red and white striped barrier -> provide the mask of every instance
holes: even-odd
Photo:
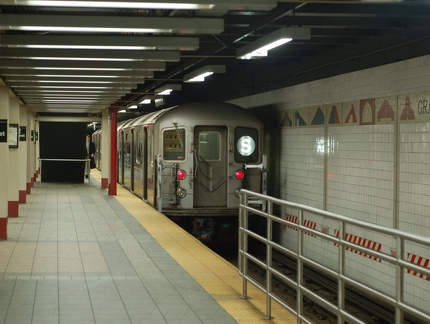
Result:
[[[408,253],[407,252],[407,257],[408,261],[416,265],[417,265],[421,266],[425,268],[429,268],[430,260],[414,254]],[[410,269],[407,269],[407,273],[409,273],[415,276],[417,276],[428,281],[430,281],[430,276],[426,275]]]
[[[298,217],[290,214],[286,214],[285,218],[286,220],[296,224],[298,224]],[[317,224],[318,223],[307,220],[304,220],[303,225],[304,223],[304,226],[312,229],[316,229]],[[287,225],[286,228],[289,228],[294,230],[297,231],[297,229],[296,227]],[[316,235],[308,232],[306,232],[304,233],[313,237],[316,237]]]
[[[345,233],[345,240],[351,243],[379,252],[381,251],[382,245],[383,244],[379,243],[348,233]],[[351,251],[359,255],[369,258],[378,262],[381,262],[381,259],[361,251],[346,247],[346,250]],[[339,231],[335,229],[335,235],[338,239],[339,235]],[[339,244],[335,243],[336,247]]]

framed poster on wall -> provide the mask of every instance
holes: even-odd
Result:
[[[18,148],[19,138],[19,125],[17,124],[9,124],[9,148]]]

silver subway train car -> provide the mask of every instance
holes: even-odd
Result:
[[[195,228],[212,227],[212,220],[226,216],[238,216],[239,191],[243,188],[259,192],[266,192],[266,179],[265,158],[263,154],[263,126],[259,119],[252,113],[236,105],[223,103],[189,103],[153,112],[118,124],[117,171],[118,183],[167,216],[192,220]],[[98,140],[99,134],[95,133],[92,140]],[[101,155],[98,149],[97,156],[99,160]]]

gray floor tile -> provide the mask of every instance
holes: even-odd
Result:
[[[20,208],[20,217],[9,220],[8,232],[11,251],[9,260],[17,260],[19,248],[24,246],[22,258],[29,261],[21,263],[26,270],[11,268],[0,271],[0,323],[26,324],[111,323],[213,323],[211,318],[215,316],[224,323],[235,322],[170,256],[152,237],[118,202],[95,184],[91,187],[86,184],[55,184],[47,183],[41,188],[34,188],[25,205]]]

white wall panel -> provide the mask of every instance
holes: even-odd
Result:
[[[232,102],[247,108],[271,105],[276,108],[282,121],[280,188],[281,199],[316,207],[372,223],[428,237],[430,229],[430,55],[359,71],[235,100]],[[365,284],[390,294],[394,293],[394,268],[384,261],[376,260],[348,250],[346,256],[347,273]],[[430,278],[419,273],[405,272],[404,299],[412,305],[423,310],[430,310]],[[333,244],[312,236],[305,236],[305,255],[333,268],[337,261],[337,249]],[[396,255],[396,245],[391,238],[348,227],[347,233],[351,239],[359,238],[375,245],[383,254]],[[409,244],[403,257],[413,263],[430,268],[430,252],[428,248]],[[337,229],[334,223],[307,215],[304,219],[315,225],[315,229],[336,236]],[[286,227],[281,232],[281,242],[293,250],[297,249],[295,241],[297,233],[294,229]],[[312,125],[317,108],[323,111],[324,124]],[[297,211],[285,209],[283,216],[294,221]]]

